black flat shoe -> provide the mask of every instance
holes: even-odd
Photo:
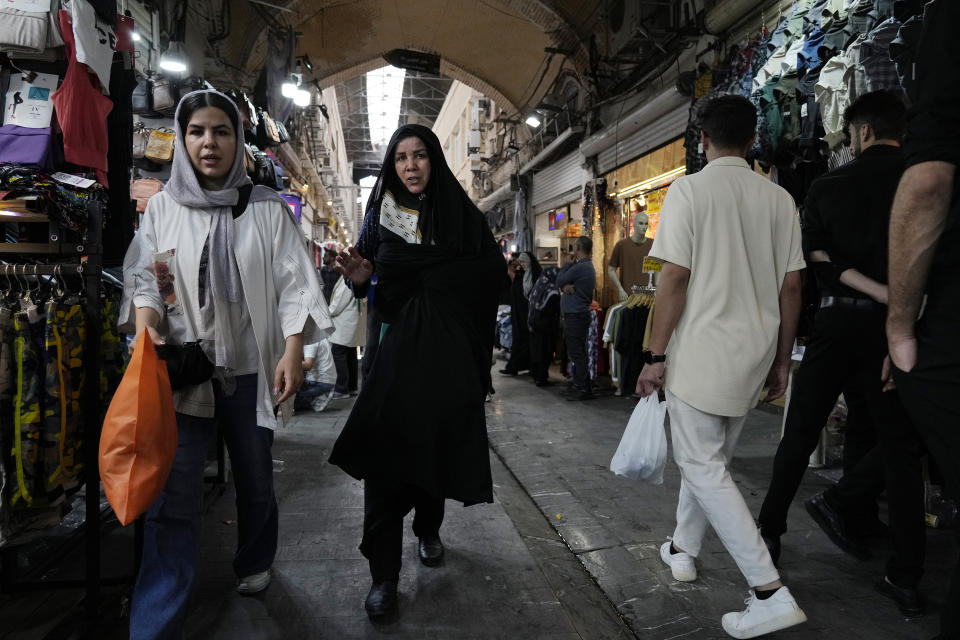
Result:
[[[897,605],[901,613],[909,617],[919,617],[925,615],[925,606],[922,598],[917,589],[913,588],[905,588],[894,585],[886,576],[874,584],[878,592],[894,601]]]
[[[537,387],[548,387],[555,386],[553,385],[556,384],[549,380],[542,380],[535,383]]]
[[[439,535],[434,535],[426,536],[419,539],[418,548],[418,554],[422,564],[429,567],[435,567],[442,563],[444,555],[444,547]]]
[[[867,560],[870,556],[869,552],[860,539],[851,535],[846,526],[841,513],[835,510],[826,499],[825,493],[821,492],[805,502],[806,510],[818,525],[836,546],[850,555],[860,560]]]
[[[505,375],[513,376],[517,376],[519,372],[515,370],[511,370],[506,368],[499,370],[499,373]]]
[[[366,598],[365,604],[365,608],[370,619],[381,619],[393,613],[397,610],[397,581],[384,581],[382,582],[373,583]]]

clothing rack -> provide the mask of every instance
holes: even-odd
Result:
[[[0,243],[0,254],[15,254],[21,257],[35,256],[38,260],[55,256],[66,258],[65,262],[38,264],[19,263],[0,266],[0,279],[4,274],[4,269],[10,270],[9,276],[26,276],[81,277],[84,287],[86,330],[83,365],[85,374],[82,392],[81,431],[85,447],[84,464],[85,517],[82,527],[85,545],[85,568],[83,580],[17,580],[17,546],[0,549],[0,594],[55,589],[84,589],[83,637],[90,637],[99,619],[100,587],[107,582],[102,580],[100,539],[101,525],[98,455],[100,431],[101,308],[100,303],[102,264],[101,234],[103,215],[100,202],[92,200],[87,204],[88,221],[87,228],[76,241],[64,241],[56,222],[42,214],[7,214],[0,216],[0,222],[49,223],[48,243]],[[127,582],[128,577],[108,581],[112,583]],[[48,568],[55,557],[41,568]]]

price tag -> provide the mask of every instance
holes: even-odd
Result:
[[[59,172],[57,172],[51,175],[56,181],[83,189],[86,189],[95,184],[95,180],[81,178],[81,177]]]
[[[643,273],[662,272],[662,263],[655,259],[650,257],[644,257],[643,268]]]

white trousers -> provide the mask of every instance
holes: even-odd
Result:
[[[672,540],[675,546],[694,556],[699,555],[708,524],[713,528],[751,587],[761,586],[778,580],[779,576],[752,516],[728,469],[746,417],[715,416],[694,408],[667,391],[666,396],[674,455],[682,477],[677,513],[677,526]]]

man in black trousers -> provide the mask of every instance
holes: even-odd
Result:
[[[921,444],[895,392],[884,392],[880,374],[887,347],[883,329],[884,309],[887,302],[886,267],[890,208],[904,164],[900,143],[904,132],[906,109],[901,98],[892,92],[880,91],[861,96],[845,111],[844,118],[855,160],[815,180],[805,200],[803,227],[804,252],[814,274],[821,297],[812,336],[796,374],[783,437],[776,455],[770,486],[760,513],[761,532],[774,558],[779,556],[781,535],[786,531],[786,516],[822,430],[841,392],[847,390],[868,413],[880,442],[847,471],[838,485],[806,501],[807,510],[832,541],[845,551],[862,559],[869,555],[861,537],[863,524],[876,519],[876,499],[886,483],[890,510],[890,532],[895,552],[877,589],[895,600],[905,615],[922,615],[924,607],[916,588],[922,573],[924,550]]]
[[[955,169],[960,162],[960,85],[943,69],[956,69],[960,61],[960,42],[953,27],[960,21],[960,4],[954,0],[936,0],[925,6],[924,24],[915,59],[910,112],[905,146],[906,170],[899,185],[891,215],[889,280],[890,296],[887,331],[895,383],[909,412],[944,478],[947,489],[954,499],[960,499],[960,312],[960,191]],[[942,606],[940,640],[960,639],[960,563],[955,568],[950,590]]]

